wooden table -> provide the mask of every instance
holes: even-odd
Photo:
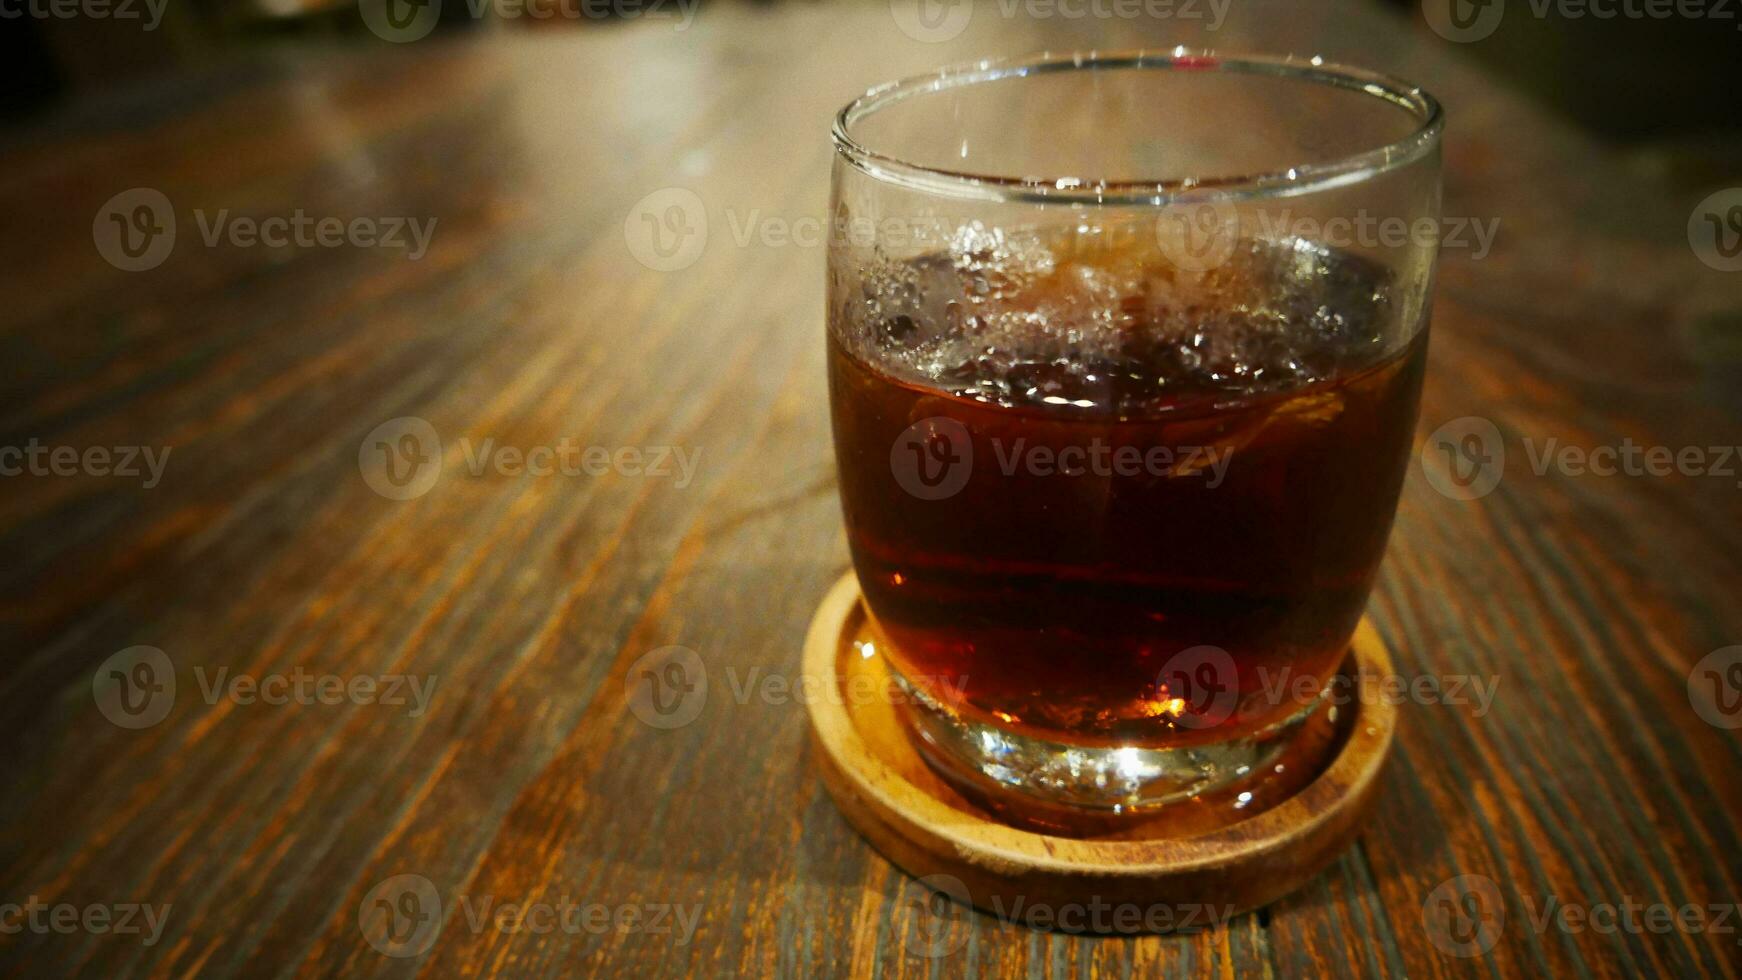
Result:
[[[1657,933],[1533,923],[1545,906],[1729,904],[1742,895],[1742,739],[1694,711],[1689,673],[1707,654],[1742,641],[1742,496],[1736,477],[1537,475],[1529,446],[1737,445],[1742,278],[1706,268],[1686,242],[1691,199],[1631,178],[1607,151],[1490,80],[1417,21],[1364,6],[1274,3],[1235,10],[1215,32],[1203,20],[1006,17],[989,5],[952,41],[918,44],[878,4],[708,8],[683,32],[657,20],[282,49],[53,114],[7,137],[0,196],[4,221],[1,446],[43,446],[37,467],[2,483],[4,785],[0,901],[69,907],[80,922],[0,934],[0,962],[15,976],[240,974],[995,975],[1723,974],[1742,971],[1737,925]],[[1180,42],[1322,54],[1411,76],[1448,105],[1445,214],[1501,222],[1491,255],[1449,250],[1441,267],[1421,434],[1468,415],[1494,421],[1510,455],[1499,487],[1475,501],[1440,495],[1415,463],[1371,613],[1407,676],[1497,678],[1493,704],[1409,703],[1377,812],[1360,844],[1300,894],[1214,930],[1130,939],[1034,931],[952,907],[933,923],[921,889],[862,843],[821,790],[807,758],[805,710],[788,683],[811,608],[847,563],[834,489],[822,369],[822,250],[740,237],[744,229],[823,215],[832,109],[875,81],[982,54]],[[251,246],[204,235],[223,210],[236,217],[434,218],[429,247]],[[161,191],[178,220],[173,249],[154,269],[123,272],[93,247],[105,201],[138,186]],[[632,254],[641,200],[668,186],[696,193],[708,217],[705,251],[686,269],[658,272]],[[683,447],[694,470],[649,474],[627,460],[542,476],[467,467],[482,447],[560,447]],[[711,684],[689,724],[657,726],[629,668],[670,644],[693,649]],[[423,491],[369,455],[422,432],[381,424],[422,418],[442,443],[438,481]],[[57,477],[52,447],[168,447],[160,476],[98,475],[84,456]],[[1448,879],[1489,878],[1493,930],[1447,952]],[[390,957],[365,940],[360,917],[432,912],[397,935],[426,953]],[[498,906],[531,902],[572,907],[569,930],[498,929]],[[86,911],[121,917],[121,903],[169,905],[157,937],[92,928]],[[332,687],[385,677],[418,679],[425,691]],[[911,936],[943,937],[944,955],[926,957]]]

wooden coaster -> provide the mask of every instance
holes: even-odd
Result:
[[[809,627],[803,661],[805,690],[830,694],[806,699],[823,782],[845,816],[887,859],[940,891],[1001,917],[1041,908],[1052,918],[1060,908],[1135,907],[1148,913],[1083,919],[1090,929],[1127,932],[1187,927],[1178,912],[1202,907],[1228,914],[1258,908],[1299,887],[1330,863],[1356,837],[1393,739],[1397,708],[1384,699],[1346,698],[1315,713],[1323,732],[1298,741],[1316,741],[1315,759],[1290,761],[1297,771],[1235,787],[1258,791],[1259,807],[1233,796],[1166,807],[1156,817],[1111,831],[1072,836],[1020,829],[997,815],[988,801],[971,799],[928,767],[907,737],[893,698],[876,693],[893,689],[882,656],[868,656],[865,643],[880,641],[865,613],[856,578],[850,570],[823,599]],[[1392,675],[1390,655],[1370,622],[1362,620],[1343,668],[1345,691]]]

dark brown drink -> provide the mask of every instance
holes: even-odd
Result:
[[[1242,241],[1226,263],[1205,273],[1181,272],[1143,235],[1120,240],[985,241],[980,260],[961,248],[882,269],[863,284],[834,285],[828,361],[842,501],[854,565],[894,667],[923,693],[962,718],[1052,742],[1082,745],[1184,746],[1254,735],[1303,711],[1301,691],[1322,684],[1341,660],[1383,553],[1410,448],[1427,343],[1386,273],[1364,259],[1302,243]]]

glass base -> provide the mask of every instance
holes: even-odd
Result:
[[[1175,748],[1085,747],[1033,738],[962,718],[908,681],[891,665],[891,677],[906,696],[904,718],[921,755],[938,774],[977,795],[1000,790],[1016,793],[1044,807],[1075,810],[1104,815],[1150,812],[1174,803],[1226,790],[1250,777],[1261,779],[1275,767],[1296,734],[1312,718],[1324,699],[1316,699],[1282,722],[1249,736],[1218,743]]]

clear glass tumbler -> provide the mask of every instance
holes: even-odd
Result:
[[[983,62],[879,87],[847,106],[836,119],[828,282],[828,368],[841,497],[854,565],[889,665],[910,703],[905,721],[932,766],[964,786],[1102,814],[1142,812],[1261,775],[1321,704],[1361,615],[1388,537],[1410,450],[1426,353],[1429,298],[1439,238],[1439,105],[1418,87],[1372,73],[1310,60],[1223,56],[1177,50]]]

